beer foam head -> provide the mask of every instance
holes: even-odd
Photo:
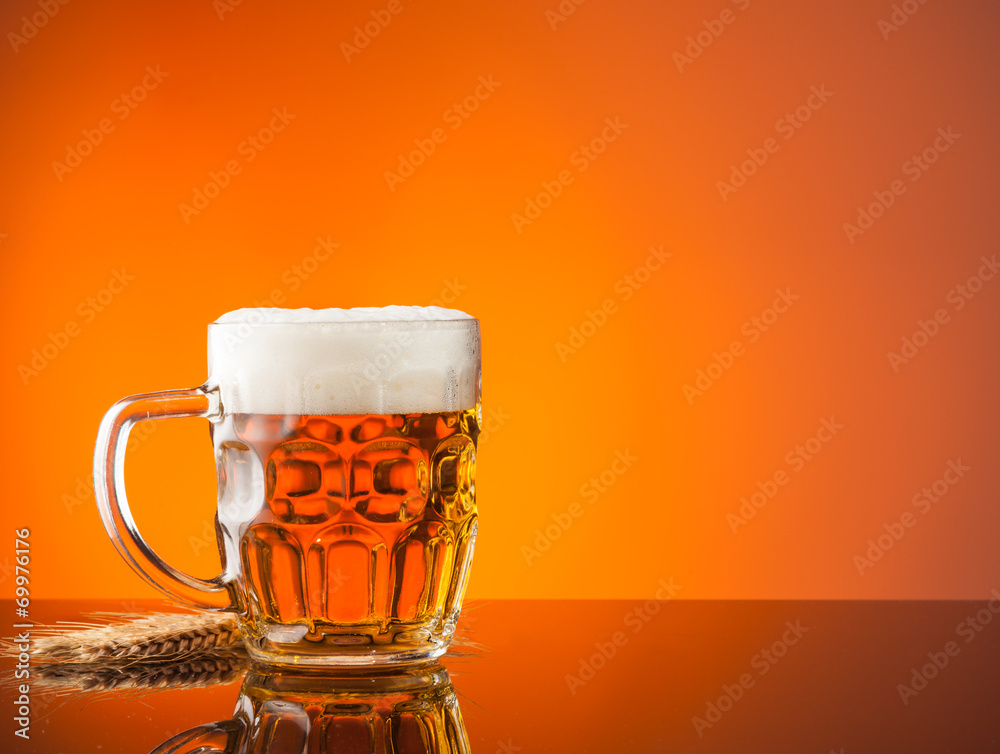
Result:
[[[391,306],[382,308],[326,309],[240,309],[223,315],[209,327],[209,385],[219,387],[224,409],[229,413],[288,414],[357,414],[426,413],[476,408],[479,399],[480,381],[479,321],[461,311],[436,307]]]

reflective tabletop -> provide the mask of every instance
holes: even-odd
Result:
[[[99,668],[29,667],[29,678],[16,680],[17,658],[5,658],[3,752],[71,753],[224,752],[564,752],[1000,752],[1000,595],[981,602],[721,601],[493,601],[467,604],[452,651],[439,662],[367,673],[296,671],[252,667],[240,653],[203,656],[151,670],[140,662],[102,674]],[[88,620],[92,612],[168,611],[160,602],[53,601],[32,603],[33,624]],[[30,710],[29,739],[14,735],[24,695]],[[11,636],[16,636],[14,608],[8,600],[3,606]]]

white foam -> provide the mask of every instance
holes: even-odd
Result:
[[[240,309],[223,315],[209,329],[209,384],[219,386],[224,409],[230,413],[287,414],[352,414],[425,413],[475,408],[479,400],[480,378],[479,322],[464,312],[436,307],[391,306],[382,308],[326,309]]]
[[[217,319],[215,324],[242,323],[308,323],[365,322],[428,321],[472,319],[471,315],[458,310],[432,306],[388,306],[384,307],[362,307],[346,309],[332,308],[315,310],[308,308],[293,309],[271,308],[246,308],[228,312]]]

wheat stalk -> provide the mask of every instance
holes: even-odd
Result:
[[[139,616],[129,613],[93,613],[86,615],[103,622],[60,622],[54,625],[40,625],[32,631],[31,654],[32,666],[89,664],[118,665],[154,663],[180,663],[209,656],[216,658],[231,654],[245,657],[245,650],[236,618],[228,613],[193,612],[189,613],[153,613]],[[471,639],[471,627],[460,624],[452,640],[452,647],[446,656],[460,657],[484,653],[489,650]],[[11,639],[2,639],[0,643],[0,656],[14,657],[20,652]]]
[[[140,661],[179,661],[207,653],[244,652],[242,640],[235,617],[226,613],[153,613],[136,618],[132,613],[96,613],[90,614],[106,623],[69,622],[40,627],[33,632],[31,654],[34,665],[62,664],[109,663],[125,664]],[[0,645],[0,654],[9,656],[18,654],[12,641],[4,640]]]
[[[47,718],[74,697],[87,696],[90,701],[116,696],[142,695],[169,689],[207,687],[237,681],[250,664],[235,618],[227,614],[195,612],[191,613],[155,613],[137,616],[133,613],[91,613],[84,616],[101,622],[68,621],[50,625],[37,624],[32,631],[31,676],[39,692],[41,719]],[[472,626],[460,624],[447,657],[459,658],[472,656],[490,651],[471,639]],[[0,640],[0,656],[15,657],[20,652],[12,640]],[[0,679],[0,691],[6,692],[16,684],[12,676]]]
[[[227,683],[237,679],[248,667],[248,658],[244,655],[232,653],[222,656],[209,656],[183,662],[151,663],[145,662],[128,665],[106,664],[101,662],[53,665],[45,665],[32,669],[38,688],[56,693],[121,691],[126,690],[153,690],[169,688],[174,689],[201,687]]]

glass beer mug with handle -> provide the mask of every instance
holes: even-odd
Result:
[[[95,457],[95,494],[105,527],[120,553],[143,578],[173,599],[201,609],[236,611],[246,647],[254,659],[277,664],[390,664],[438,657],[446,650],[458,619],[476,538],[475,459],[481,417],[479,321],[461,312],[433,307],[388,307],[380,309],[321,310],[243,309],[225,315],[208,327],[209,379],[199,388],[136,395],[116,403],[101,423]],[[140,420],[195,416],[209,419],[218,473],[217,533],[224,571],[213,579],[198,579],[172,567],[153,552],[136,528],[125,497],[123,464],[129,429]]]
[[[434,664],[394,670],[342,671],[335,675],[308,675],[303,671],[270,675],[254,669],[246,676],[233,719],[192,728],[159,745],[151,754],[370,754],[381,751],[390,754],[469,754],[470,748],[458,701],[445,668]]]

